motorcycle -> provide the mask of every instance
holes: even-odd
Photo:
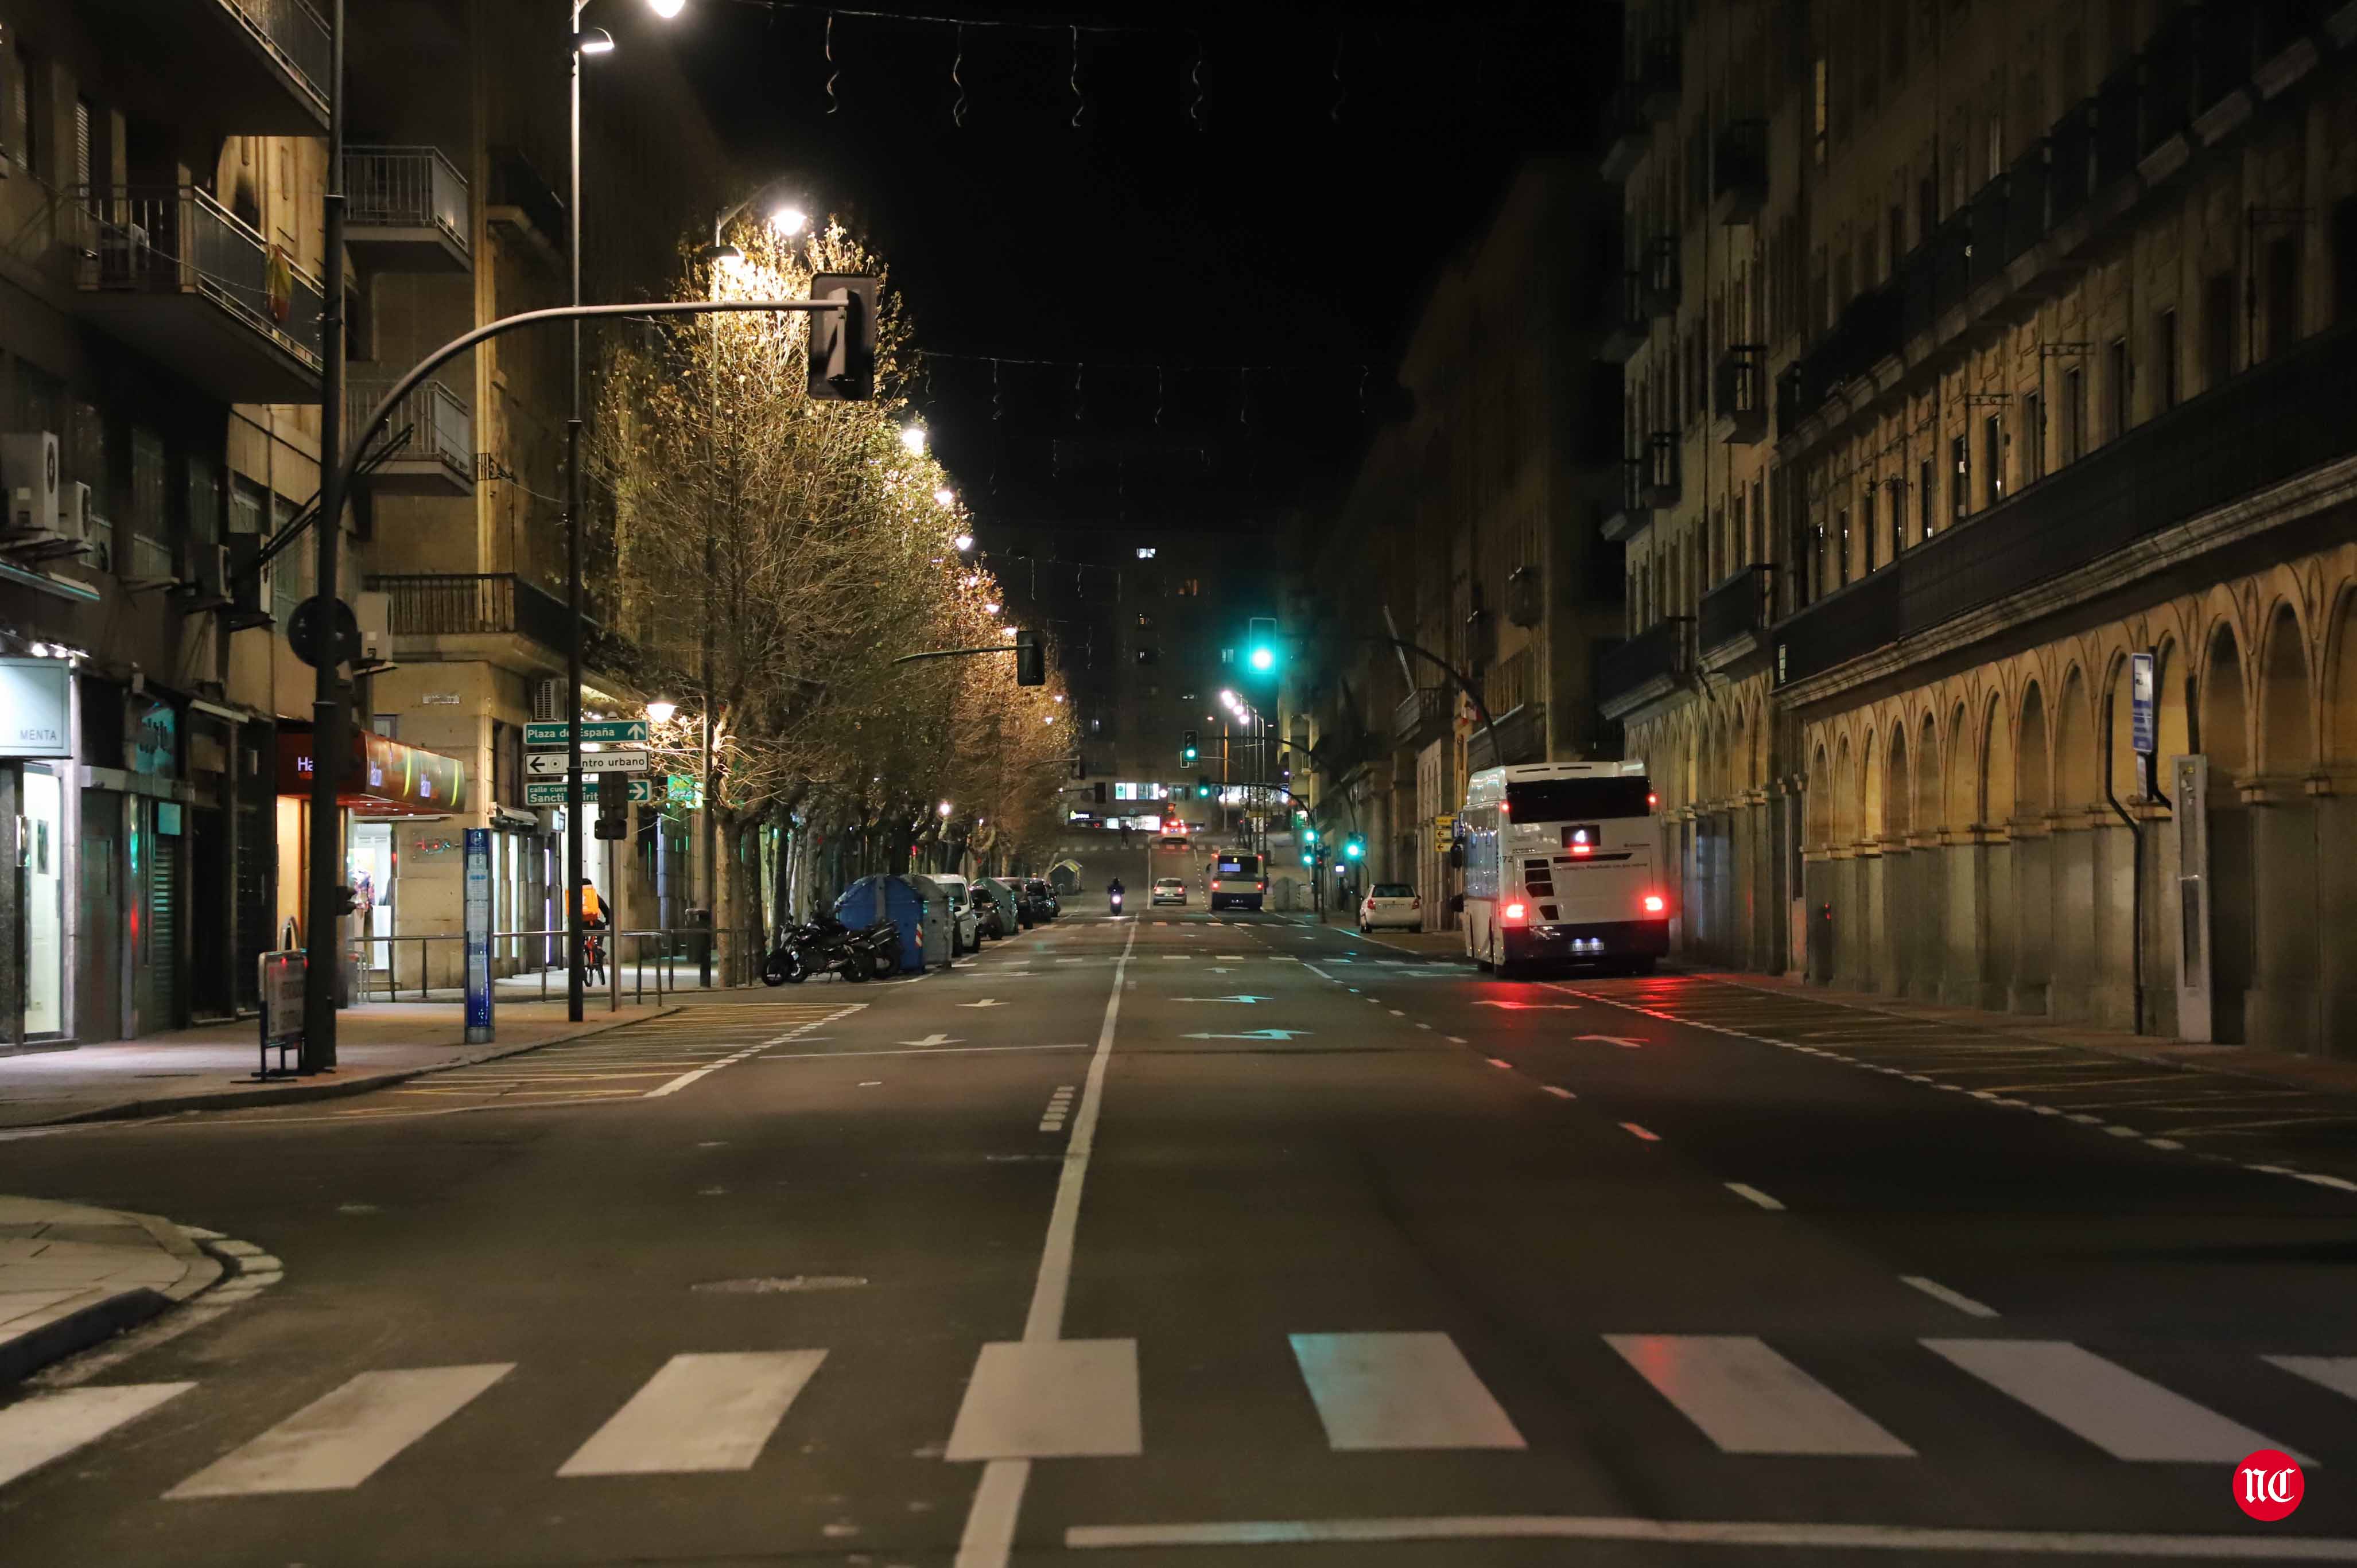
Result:
[[[765,960],[761,979],[770,986],[802,983],[814,974],[837,973],[852,983],[863,983],[875,974],[896,972],[899,962],[897,928],[888,919],[856,931],[829,916],[823,916],[814,921],[790,929],[779,945]]]
[[[1119,916],[1123,911],[1124,893],[1118,889],[1111,893],[1109,897],[1110,913],[1114,916]]]

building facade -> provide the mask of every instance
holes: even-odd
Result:
[[[1469,768],[1611,754],[1619,743],[1595,701],[1598,661],[1622,628],[1623,552],[1598,525],[1615,484],[1617,380],[1598,369],[1602,300],[1618,276],[1610,193],[1593,172],[1551,157],[1530,162],[1512,178],[1484,231],[1436,278],[1404,342],[1399,370],[1406,412],[1377,429],[1340,502],[1307,529],[1290,624],[1300,628],[1301,660],[1287,679],[1283,724],[1312,754],[1313,795],[1328,832],[1363,835],[1367,855],[1352,885],[1391,880],[1415,885],[1436,927],[1449,922],[1447,897],[1455,887],[1435,821],[1458,810]]]
[[[1612,656],[1605,700],[1670,805],[1667,847],[1683,871],[1680,942],[1691,956],[1891,993],[2310,1053],[2357,1049],[2357,881],[2328,854],[2357,764],[2351,672],[2357,453],[2341,392],[2357,320],[2357,7],[2327,4],[1936,0],[1894,5],[1634,4],[1606,171],[1622,180],[1629,236],[1619,356],[1628,386],[1626,502],[1607,525],[1629,548],[1629,641]]]

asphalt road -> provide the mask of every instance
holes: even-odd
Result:
[[[2357,1194],[2199,1146],[2136,1109],[2037,1113],[2042,1077],[1967,1088],[1975,1067],[2074,1068],[1971,1058],[1972,1043],[1701,979],[1517,984],[1287,918],[1143,908],[1113,921],[1092,895],[1059,921],[916,982],[781,989],[350,1101],[77,1130],[0,1143],[0,1189],[167,1214],[283,1259],[285,1279],[229,1305],[203,1304],[47,1376],[0,1408],[0,1563],[35,1564],[908,1564],[1948,1563],[2169,1559],[2357,1561]],[[2268,1446],[2302,1456],[2306,1500],[2280,1524],[2246,1520],[2230,1497],[2235,1461]]]

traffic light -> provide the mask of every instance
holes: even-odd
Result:
[[[1195,791],[1197,800],[1207,800],[1212,798],[1213,787],[1207,775],[1199,775],[1196,784]]]
[[[1017,630],[1016,640],[1017,681],[1018,686],[1035,687],[1046,684],[1044,662],[1044,647],[1037,631],[1028,629]]]
[[[842,309],[809,311],[808,396],[820,401],[865,401],[873,398],[876,363],[878,279],[871,275],[820,274],[813,277],[809,295],[813,300],[843,299]]]
[[[1265,673],[1274,671],[1281,658],[1277,636],[1277,623],[1274,618],[1254,618],[1249,621],[1245,650],[1245,661],[1254,672]]]
[[[1199,736],[1195,729],[1187,729],[1181,735],[1181,759],[1183,763],[1191,764],[1197,761],[1199,754]]]
[[[1353,833],[1347,838],[1344,844],[1344,854],[1346,859],[1355,861],[1362,858],[1365,851],[1365,842],[1362,834]]]
[[[1303,843],[1308,845],[1315,845],[1318,840],[1318,831],[1313,826],[1305,824],[1299,832]]]

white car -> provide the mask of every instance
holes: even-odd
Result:
[[[1179,877],[1165,877],[1156,880],[1152,886],[1150,896],[1150,905],[1176,904],[1183,906],[1189,902],[1185,882]]]
[[[952,929],[954,956],[978,951],[981,946],[982,933],[979,914],[971,898],[967,879],[955,874],[928,875],[946,897]]]
[[[1402,929],[1421,932],[1424,925],[1422,903],[1412,886],[1405,883],[1377,883],[1361,902],[1359,913],[1359,928],[1362,934],[1379,929]]]

